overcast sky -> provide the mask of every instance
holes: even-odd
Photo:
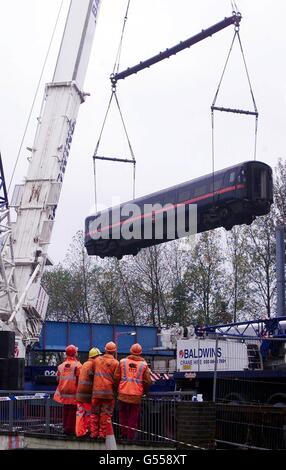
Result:
[[[211,128],[210,109],[235,29],[231,26],[175,56],[118,83],[118,97],[137,162],[136,196],[144,195],[211,172]],[[92,157],[111,92],[109,76],[112,71],[119,42],[127,0],[102,0],[92,52],[84,88],[91,96],[81,105],[57,213],[49,254],[55,263],[62,260],[76,231],[84,228],[84,218],[93,211],[94,191]],[[0,0],[0,59],[1,63],[0,110],[0,144],[7,184],[10,178],[61,1],[57,0],[15,0],[11,2]],[[286,31],[285,26],[286,0],[237,0],[242,17],[240,33],[259,114],[257,159],[274,166],[278,158],[286,156]],[[131,0],[121,59],[120,70],[136,64],[220,21],[232,13],[231,2],[227,0]],[[219,169],[253,158],[254,136],[254,117],[215,113],[215,167]],[[236,41],[217,102],[221,106],[253,110],[251,99],[241,55]],[[126,164],[99,162],[97,166],[98,182],[98,203],[110,206],[114,197],[127,201],[132,195],[132,167]],[[32,147],[45,83],[51,81],[69,3],[65,0],[59,24],[38,97],[12,186],[22,183],[27,171],[27,147]],[[101,155],[131,158],[115,106],[107,122],[99,150]]]

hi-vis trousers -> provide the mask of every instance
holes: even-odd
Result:
[[[77,438],[78,437],[82,437],[86,435],[90,432],[90,426],[91,408],[91,404],[87,403],[78,403],[77,405],[76,420],[75,430]]]
[[[106,438],[106,432],[107,422],[108,418],[112,418],[115,402],[115,400],[113,399],[93,398],[93,402],[92,406],[90,426],[91,430],[91,438]]]

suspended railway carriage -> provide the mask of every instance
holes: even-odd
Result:
[[[86,218],[85,225],[85,245],[89,255],[97,255],[102,258],[114,256],[118,258],[130,254],[135,255],[143,248],[193,234],[221,227],[230,230],[234,225],[245,224],[251,224],[255,217],[269,213],[273,198],[272,171],[270,167],[264,163],[255,161],[248,161],[178,185],[125,203],[119,206],[102,211]]]

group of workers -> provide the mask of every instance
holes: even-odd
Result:
[[[88,360],[82,365],[77,357],[78,348],[73,345],[66,346],[66,358],[63,363],[59,365],[57,375],[58,385],[54,395],[54,400],[63,404],[63,428],[65,434],[80,437],[89,436],[95,439],[105,439],[108,424],[111,420],[115,405],[116,395],[118,400],[120,433],[122,439],[134,439],[140,416],[140,406],[143,395],[147,393],[151,380],[149,367],[142,355],[142,347],[138,342],[131,346],[129,356],[118,361],[115,357],[117,351],[116,344],[110,340],[105,346],[105,351],[103,355],[98,348],[94,347],[89,352]]]

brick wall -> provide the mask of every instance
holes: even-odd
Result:
[[[215,420],[216,420],[214,403],[210,402],[178,402],[176,406],[176,429],[177,427],[176,437],[177,441],[192,444],[204,448],[210,449],[215,447]],[[190,448],[178,443],[177,448]]]

